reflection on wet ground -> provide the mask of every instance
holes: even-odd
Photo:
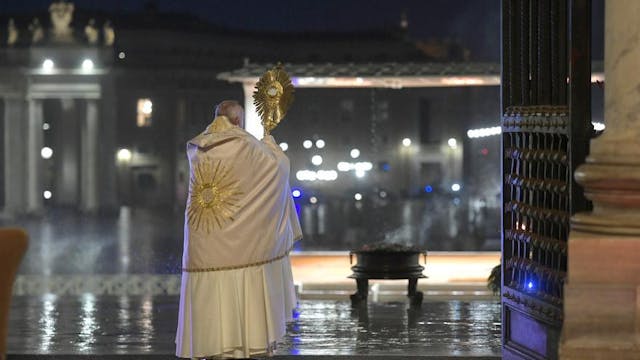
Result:
[[[165,211],[122,207],[117,214],[94,216],[83,215],[67,210],[49,209],[43,217],[27,217],[14,220],[0,219],[0,226],[18,226],[26,229],[30,237],[30,246],[20,270],[20,274],[52,275],[61,274],[129,274],[133,273],[156,274],[179,274],[181,266],[184,216],[180,211],[166,210]],[[323,238],[305,235],[305,239],[297,244],[296,250],[347,250],[358,247],[370,237],[365,237],[357,241],[349,238],[326,234]],[[415,245],[427,245],[428,251],[438,250],[434,243],[424,244],[416,242]],[[407,236],[418,238],[411,230]]]
[[[117,359],[119,355],[139,359],[144,355],[157,359],[172,359],[177,314],[180,264],[182,248],[182,215],[173,211],[162,212],[124,208],[114,216],[85,216],[63,211],[52,211],[42,218],[26,218],[13,222],[0,219],[0,226],[22,226],[30,233],[30,247],[22,264],[14,291],[22,296],[14,296],[11,309],[8,344],[9,359],[26,360],[35,355],[49,354],[48,359],[75,359],[71,355],[83,355],[82,359],[94,359],[98,354],[103,359]],[[298,356],[358,356],[395,356],[402,358],[417,356],[495,357],[500,354],[500,307],[496,301],[426,301],[420,309],[409,309],[406,302],[378,303],[371,301],[366,309],[352,309],[348,301],[322,300],[301,300],[297,318],[290,326],[288,334],[279,348],[276,357],[282,359]]]
[[[0,221],[0,226],[20,226],[28,231],[30,239],[29,249],[20,269],[21,274],[51,275],[58,274],[100,274],[139,273],[162,274],[179,273],[182,254],[182,216],[173,213],[123,207],[118,215],[86,216],[67,211],[51,211],[41,218],[23,218],[13,222]]]
[[[366,307],[353,309],[347,301],[301,300],[294,322],[289,325],[288,334],[277,350],[277,355],[322,355],[435,356],[490,357],[500,355],[500,305],[494,301],[461,301],[425,302],[421,308],[410,308],[406,302],[370,303]],[[102,355],[111,354],[140,354],[170,356],[173,352],[178,300],[175,296],[97,296],[86,294],[81,296],[68,296],[14,297],[11,308],[8,344],[8,354],[66,354]]]

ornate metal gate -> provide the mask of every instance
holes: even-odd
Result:
[[[502,0],[502,73],[503,229],[502,249],[503,359],[557,359],[558,344],[563,317],[563,285],[566,278],[567,256],[567,242],[570,216],[577,211],[585,210],[587,203],[573,179],[574,168],[583,162],[588,150],[588,141],[593,130],[590,121],[590,27],[591,11],[590,0]]]

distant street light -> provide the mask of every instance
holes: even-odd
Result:
[[[325,147],[325,141],[321,139],[318,139],[315,144],[318,149],[321,149]]]
[[[305,149],[309,149],[313,146],[313,142],[312,141],[307,139],[308,140],[304,140],[303,145],[303,146]]]
[[[43,197],[48,200],[49,199],[52,197],[52,192],[48,190],[45,190],[43,193]]]
[[[94,65],[93,61],[89,59],[85,59],[82,63],[82,69],[85,71],[89,71],[93,70],[94,66]]]
[[[54,62],[50,59],[45,59],[43,62],[42,66],[43,70],[47,71],[51,71],[54,67]]]
[[[351,158],[355,159],[359,157],[360,156],[360,152],[359,149],[355,148],[351,150],[350,153]]]
[[[356,193],[354,196],[354,198],[357,202],[358,201],[362,200],[362,195],[360,193]]]
[[[126,162],[130,161],[132,157],[132,155],[131,151],[125,148],[121,149],[117,152],[117,158],[119,161]]]
[[[408,147],[410,146],[412,142],[411,139],[407,138],[405,138],[402,140],[402,144],[404,147]]]
[[[281,142],[279,145],[282,150],[283,151],[287,151],[288,149],[288,144],[285,142]]]
[[[447,144],[448,142],[449,147],[453,148],[454,150],[457,146],[457,140],[454,138],[449,138]]]
[[[44,159],[49,159],[51,158],[53,154],[53,150],[51,148],[47,147],[43,147],[41,150],[41,157]]]
[[[502,131],[500,126],[496,126],[494,127],[484,128],[472,129],[468,130],[467,133],[468,138],[479,138],[501,134]]]
[[[323,160],[321,156],[319,155],[314,155],[311,160],[312,164],[318,166],[322,164]]]
[[[461,189],[461,185],[457,183],[455,183],[451,185],[451,190],[455,192],[457,192]]]

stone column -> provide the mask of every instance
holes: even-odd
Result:
[[[605,1],[605,113],[606,129],[603,135],[591,141],[591,151],[586,163],[577,169],[575,178],[584,188],[586,196],[593,202],[593,212],[574,215],[568,251],[568,281],[564,289],[565,317],[559,355],[564,359],[606,358],[611,359],[637,359],[640,355],[640,67],[640,24],[637,20],[640,16],[640,1],[634,0]]]
[[[174,201],[176,209],[183,210],[187,200],[189,176],[189,165],[186,154],[186,141],[188,141],[188,137],[186,133],[187,125],[187,108],[188,110],[187,100],[183,97],[178,97],[176,104],[176,132],[175,142],[177,151],[175,154],[176,163],[174,169],[175,193]]]
[[[43,206],[43,173],[42,169],[43,165],[41,155],[41,150],[43,146],[43,104],[41,99],[32,99],[29,101],[27,125],[27,136],[26,141],[27,145],[26,160],[26,188],[27,212],[31,214],[38,214],[42,212]]]
[[[116,214],[120,203],[118,195],[116,159],[117,149],[117,110],[118,106],[115,88],[115,81],[113,75],[102,78],[100,85],[101,92],[99,96],[93,97],[98,101],[100,111],[98,114],[99,122],[98,126],[99,140],[98,154],[99,164],[97,171],[98,177],[98,208],[102,211],[107,211],[112,214]]]
[[[97,210],[98,204],[98,132],[98,105],[96,100],[90,99],[86,99],[86,118],[82,121],[81,132],[81,194],[80,207],[83,212],[93,212]]]
[[[26,176],[26,161],[25,156],[27,147],[24,128],[25,100],[21,97],[8,97],[4,99],[4,149],[2,149],[4,160],[4,190],[5,200],[4,213],[11,216],[25,212],[26,208],[26,200],[25,196],[26,192],[25,182]]]
[[[252,82],[243,82],[244,98],[245,122],[245,130],[253,135],[258,139],[262,139],[264,135],[264,129],[261,123],[261,120],[259,116],[253,103],[253,92],[254,92],[256,83]]]
[[[54,199],[54,205],[77,207],[79,203],[80,176],[79,175],[80,165],[79,152],[80,136],[79,125],[75,102],[74,99],[60,99],[61,112],[56,114],[58,118],[52,119],[52,129],[55,139],[54,158],[56,171],[54,175],[54,181],[56,192]]]

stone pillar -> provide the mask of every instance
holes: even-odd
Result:
[[[27,148],[25,141],[25,124],[24,120],[25,110],[25,101],[20,97],[10,98],[8,97],[4,99],[4,149],[2,149],[4,160],[4,190],[5,202],[4,213],[11,216],[25,212],[26,208],[26,189],[25,185],[26,173],[26,161],[25,156]]]
[[[80,207],[83,212],[93,212],[97,210],[98,204],[98,114],[98,105],[96,100],[90,99],[86,99],[86,116],[81,125],[81,194]]]
[[[43,170],[42,172],[43,165],[41,155],[41,150],[43,146],[43,104],[41,99],[30,99],[28,110],[27,128],[26,177],[26,196],[27,212],[31,214],[38,214],[42,212],[43,208]]]
[[[188,191],[189,173],[189,165],[186,154],[186,141],[188,140],[188,136],[186,132],[187,128],[187,100],[182,97],[178,97],[176,104],[176,132],[175,142],[177,151],[175,155],[176,160],[174,177],[175,181],[175,194],[174,201],[176,209],[182,211],[186,203]]]
[[[52,131],[55,137],[54,146],[54,158],[56,171],[54,175],[55,192],[53,200],[55,205],[69,206],[77,208],[80,196],[79,191],[80,178],[79,174],[80,166],[79,146],[80,142],[78,118],[74,99],[60,99],[61,112],[54,114],[58,116],[51,121]]]
[[[244,98],[245,122],[245,130],[253,135],[258,139],[262,139],[264,135],[264,129],[261,123],[261,120],[259,116],[253,103],[253,92],[254,92],[256,83],[252,82],[243,82]]]
[[[593,203],[593,212],[574,215],[572,222],[572,230],[569,237],[568,280],[564,290],[565,317],[560,348],[561,359],[605,358],[610,359],[637,359],[640,355],[640,114],[640,48],[638,40],[640,36],[640,1],[634,0],[605,1],[605,113],[606,129],[603,135],[591,141],[591,151],[586,163],[578,168],[575,175],[576,179],[584,188],[585,194]]]
[[[99,140],[98,154],[99,164],[97,172],[98,176],[98,208],[102,211],[107,211],[113,214],[117,214],[117,210],[120,203],[118,195],[116,159],[117,149],[117,110],[118,106],[113,75],[102,79],[100,86],[101,88],[101,95],[94,98],[99,102],[99,108],[100,112],[98,114],[99,122],[98,126]]]

